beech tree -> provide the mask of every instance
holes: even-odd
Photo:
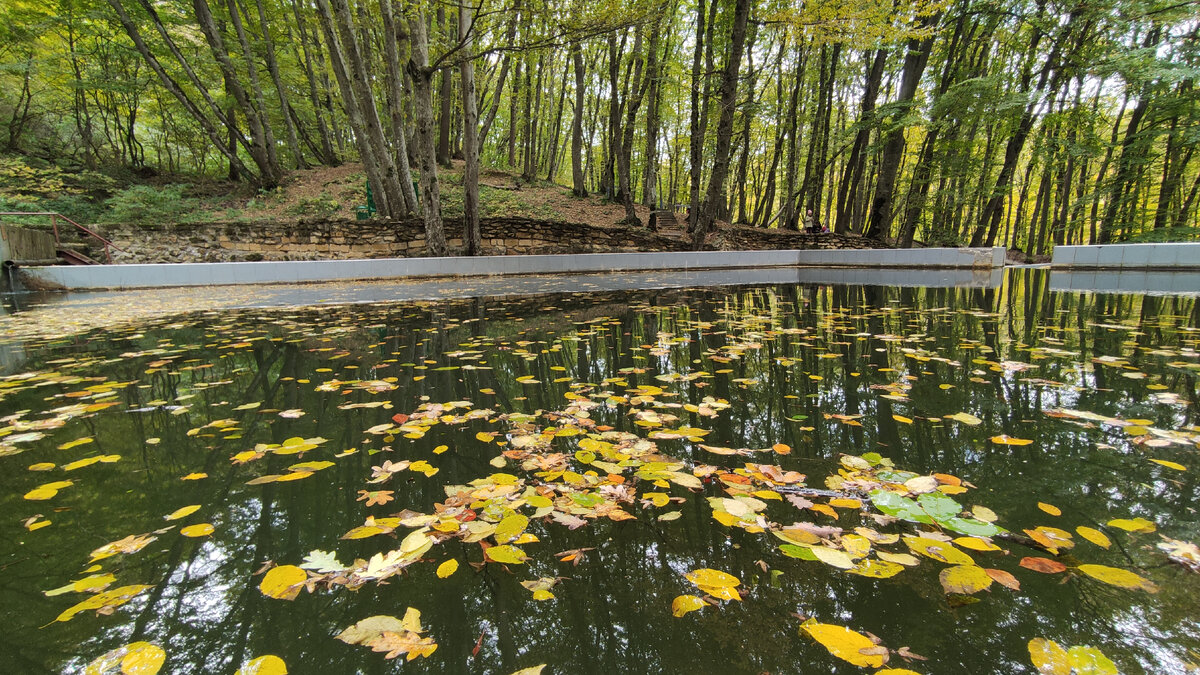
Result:
[[[7,152],[93,168],[123,168],[234,177],[270,189],[293,167],[359,161],[382,218],[421,217],[429,255],[449,254],[441,197],[462,192],[465,253],[478,253],[487,193],[480,195],[479,170],[486,165],[520,174],[519,184],[552,183],[574,196],[620,203],[625,221],[635,228],[659,205],[691,213],[680,233],[703,247],[706,234],[731,222],[754,227],[798,228],[805,213],[836,232],[901,245],[1002,245],[1040,256],[1059,244],[1197,238],[1200,219],[1200,89],[1200,37],[1188,5],[1157,0],[1102,0],[1096,4],[1018,0],[1002,7],[974,0],[818,0],[801,4],[769,0],[637,0],[627,3],[585,3],[580,0],[476,0],[448,6],[416,0],[222,0],[53,0],[52,4],[10,3],[0,8],[0,138]],[[440,181],[448,165],[463,181]]]

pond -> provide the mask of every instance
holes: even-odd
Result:
[[[553,293],[338,304],[277,307],[203,307],[197,290],[152,314],[141,300],[87,308],[67,303],[4,317],[6,372],[0,379],[0,618],[5,672],[152,672],[189,673],[316,673],[509,673],[546,664],[543,673],[975,673],[1074,672],[1185,673],[1200,661],[1197,488],[1200,314],[1195,297],[1051,292],[1046,270],[1011,270],[1000,286],[970,288],[790,283],[583,293],[560,277]]]

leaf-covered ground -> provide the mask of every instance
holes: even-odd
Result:
[[[102,331],[75,333],[68,315],[22,343],[21,363],[0,380],[0,502],[8,516],[0,551],[0,605],[9,624],[2,649],[28,672],[351,672],[650,672],[1043,673],[1185,672],[1200,660],[1197,614],[1196,418],[1199,324],[1195,299],[1047,294],[1035,272],[995,290],[774,287],[201,312],[111,323]]]

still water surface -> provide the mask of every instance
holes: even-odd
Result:
[[[1200,314],[1194,298],[1050,292],[1043,270],[1020,270],[998,288],[942,288],[793,284],[207,311],[140,320],[80,334],[44,336],[5,346],[14,359],[0,383],[0,656],[4,673],[77,672],[105,652],[139,640],[159,645],[167,654],[162,673],[232,673],[255,656],[278,655],[293,673],[506,673],[545,663],[545,673],[874,673],[839,659],[800,630],[804,618],[870,633],[892,651],[887,666],[925,673],[1035,673],[1026,644],[1033,638],[1097,647],[1125,673],[1183,673],[1200,660],[1199,577],[1157,547],[1163,538],[1196,542]],[[889,578],[872,578],[786,554],[771,531],[799,522],[815,524],[830,549],[859,526],[885,536],[937,532],[937,526],[881,518],[866,493],[826,477],[852,475],[852,457],[874,452],[914,475],[938,474],[963,509],[986,506],[1015,537],[993,539],[1000,551],[968,551],[981,567],[1009,572],[1021,586],[947,595],[938,577],[946,564],[924,557]],[[395,550],[422,524],[431,545],[378,580],[349,585],[327,572],[291,601],[266,597],[259,586],[268,565],[301,565],[313,551],[331,552],[344,568]],[[408,663],[334,638],[344,628],[373,615],[403,616],[411,606],[438,650]],[[485,562],[484,547],[464,535],[470,522],[495,523],[516,512],[531,518],[517,546],[529,558],[522,564]],[[735,576],[740,597],[674,618],[672,599],[700,592],[684,575],[705,567]],[[1107,550],[1076,534],[1057,557],[1018,535],[1036,527],[1100,529],[1112,542]],[[114,587],[149,586],[105,613],[65,611],[101,590],[69,586],[86,577]],[[1114,587],[1074,571],[1082,563],[1135,571],[1158,591]],[[713,499],[741,496],[757,510],[731,526],[715,519]],[[341,539],[371,517],[395,526],[370,538]],[[1067,572],[1041,573],[1018,565],[1027,556],[1064,562]],[[1136,517],[1153,522],[1156,532],[1129,532],[1106,523]],[[476,479],[498,499],[449,497]],[[536,600],[522,581],[553,580],[552,599]],[[123,540],[132,551],[93,559],[103,545]],[[189,538],[180,529],[206,522],[213,532]],[[824,505],[837,496],[862,499],[862,507]],[[746,486],[754,472],[790,479]],[[903,543],[876,543],[877,552],[908,553]],[[435,573],[450,558],[460,567],[445,579]],[[929,660],[908,662],[895,652],[903,647]],[[191,504],[196,512],[168,522],[164,517]]]

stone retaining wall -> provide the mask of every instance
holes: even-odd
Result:
[[[424,256],[425,248],[424,226],[417,218],[397,221],[321,221],[187,224],[153,228],[117,225],[103,226],[103,233],[124,251],[113,251],[113,263],[204,262],[274,260],[328,260]],[[600,226],[519,218],[490,218],[481,222],[483,255],[544,254],[691,250],[690,242],[678,232],[658,233],[616,225]],[[879,247],[880,243],[858,237],[827,234],[816,235],[741,227],[727,227],[717,231],[706,248],[720,250],[850,249]],[[462,219],[447,219],[445,226],[451,255],[462,252]]]

